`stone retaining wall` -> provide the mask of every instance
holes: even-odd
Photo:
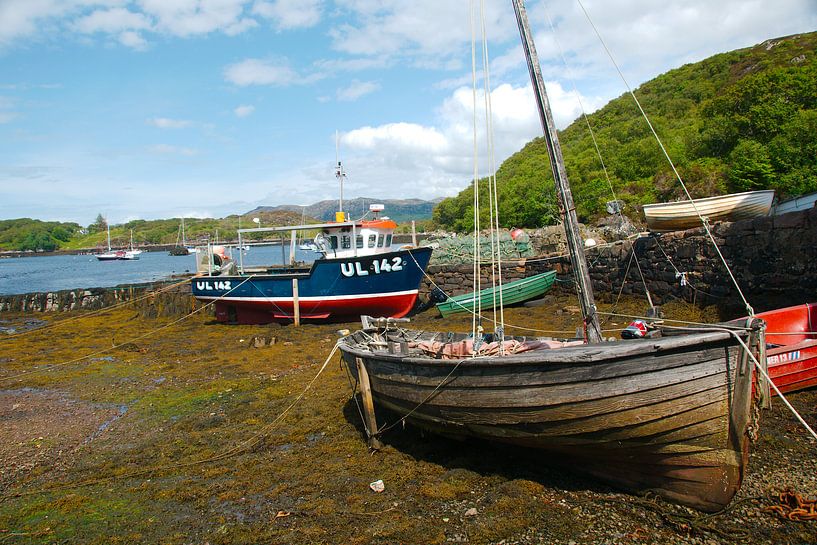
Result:
[[[120,286],[105,288],[97,288],[70,290],[42,293],[34,293],[0,296],[0,312],[55,312],[77,310],[95,310],[109,307],[128,301],[134,301],[134,305],[138,312],[151,316],[170,315],[189,312],[193,308],[189,282],[179,284],[177,280],[151,283]],[[171,289],[165,289],[174,284],[178,284]]]
[[[704,230],[701,228],[600,245],[587,251],[592,283],[598,300],[612,301],[621,293],[627,295],[644,295],[646,285],[656,305],[675,299],[682,299],[702,305],[717,304],[728,312],[740,314],[745,310],[738,293]],[[712,233],[747,299],[757,311],[817,300],[817,208],[805,211],[730,223],[714,224]],[[31,312],[102,308],[137,298],[151,291],[155,292],[172,282],[18,295],[0,296],[0,312]],[[575,292],[572,282],[571,266],[566,256],[555,255],[503,263],[503,280],[513,280],[554,269],[559,273],[553,290]],[[473,290],[473,267],[469,265],[432,265],[421,285],[421,300],[426,302],[434,283],[451,296],[469,292]],[[189,283],[184,283],[170,291],[144,299],[136,305],[139,312],[151,315],[172,315],[189,312],[195,304],[190,296]],[[481,267],[482,286],[490,286],[490,265]]]
[[[675,299],[682,299],[702,305],[717,304],[727,312],[741,313],[744,309],[740,296],[704,229],[700,228],[599,245],[586,251],[594,290],[598,299],[611,301],[621,293],[627,295],[645,295],[645,282],[655,303],[662,304]],[[817,300],[817,207],[806,211],[729,223],[717,223],[710,229],[744,295],[757,311]],[[575,292],[572,282],[571,266],[566,256],[544,256],[503,265],[503,279],[514,279],[553,269],[558,270],[558,280],[553,289]],[[428,271],[434,282],[451,296],[472,291],[473,271],[471,266],[431,266]],[[481,268],[482,286],[490,286],[490,267]],[[423,291],[431,290],[431,282],[427,278],[423,283]],[[643,282],[638,269],[643,273]]]

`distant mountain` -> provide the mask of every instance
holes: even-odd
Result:
[[[433,209],[442,199],[427,201],[419,199],[379,199],[364,197],[344,200],[344,211],[353,218],[358,218],[362,216],[368,211],[371,204],[383,204],[385,208],[383,215],[390,217],[398,223],[405,223],[414,220],[426,220],[431,218]],[[261,206],[243,215],[248,216],[256,214],[285,211],[302,212],[308,217],[314,218],[323,221],[333,220],[338,209],[338,200],[324,200],[305,207],[295,205]]]

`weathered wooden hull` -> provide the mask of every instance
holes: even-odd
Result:
[[[769,214],[774,196],[774,190],[762,190],[704,198],[695,200],[693,205],[689,200],[669,203],[660,203],[644,205],[643,210],[648,228],[654,232],[663,232],[688,229],[701,226],[701,222],[698,216],[698,212],[710,221],[736,221]]]
[[[509,306],[541,297],[545,293],[552,287],[557,271],[548,271],[543,273],[526,278],[505,283],[500,288],[486,288],[477,293],[477,298],[480,308],[490,308],[495,305]],[[438,310],[443,317],[462,312],[473,312],[475,307],[474,302],[474,293],[469,293],[450,298],[436,305]]]
[[[673,501],[710,512],[723,508],[739,489],[748,457],[747,431],[751,402],[751,368],[734,336],[723,332],[709,332],[673,337],[540,350],[503,357],[441,360],[418,356],[389,354],[387,350],[365,350],[354,335],[344,339],[340,346],[350,370],[357,376],[358,359],[367,373],[375,403],[406,416],[409,423],[449,436],[470,436],[547,450],[575,470],[587,473],[619,487],[638,492],[653,491]]]

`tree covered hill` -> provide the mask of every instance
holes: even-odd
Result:
[[[107,224],[100,214],[94,223],[86,227],[73,223],[49,222],[26,218],[0,220],[0,251],[42,251],[87,249],[107,247]],[[288,211],[276,211],[239,215],[233,215],[222,218],[185,218],[185,238],[188,243],[201,243],[210,240],[237,241],[237,229],[256,227],[252,219],[257,216],[264,227],[298,224],[302,214]],[[111,245],[115,248],[124,248],[130,244],[131,232],[135,246],[152,245],[167,245],[181,243],[181,218],[154,220],[135,220],[122,224],[110,226]],[[314,218],[307,217],[307,221],[316,222]]]
[[[634,91],[694,198],[759,189],[775,189],[780,199],[817,191],[817,32],[765,41],[754,47],[724,53],[670,71],[640,86]],[[642,204],[671,201],[683,196],[683,192],[631,96],[626,93],[587,117],[617,197],[626,203],[625,213],[638,220]],[[556,198],[544,140],[538,137],[504,162],[496,173],[501,222],[504,226],[535,227],[555,223],[557,216]],[[559,134],[579,219],[588,223],[604,214],[605,202],[614,199],[585,120],[581,117]],[[434,221],[443,227],[464,232],[473,229],[473,189],[469,187],[455,197],[442,201],[434,210]]]

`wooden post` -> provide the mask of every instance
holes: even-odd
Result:
[[[297,231],[295,229],[291,230],[290,253],[290,257],[289,261],[290,265],[294,265],[295,261],[295,255],[297,235]]]
[[[383,445],[377,436],[377,426],[371,389],[368,373],[361,358],[355,358],[358,373],[360,386],[360,391],[364,408],[365,426],[368,439],[369,447],[375,450],[379,450]]]
[[[415,220],[411,220],[412,238],[412,245],[417,248],[417,244],[416,229]]]
[[[762,409],[767,409],[771,408],[771,390],[770,381],[765,378],[768,374],[769,370],[766,352],[765,329],[762,329],[759,335],[758,348],[758,360],[763,370],[767,374],[756,373],[757,381],[757,386],[759,393],[759,403]]]
[[[296,327],[300,325],[300,314],[299,301],[298,286],[298,282],[297,278],[293,278],[292,281],[293,303],[294,317],[294,323]]]

